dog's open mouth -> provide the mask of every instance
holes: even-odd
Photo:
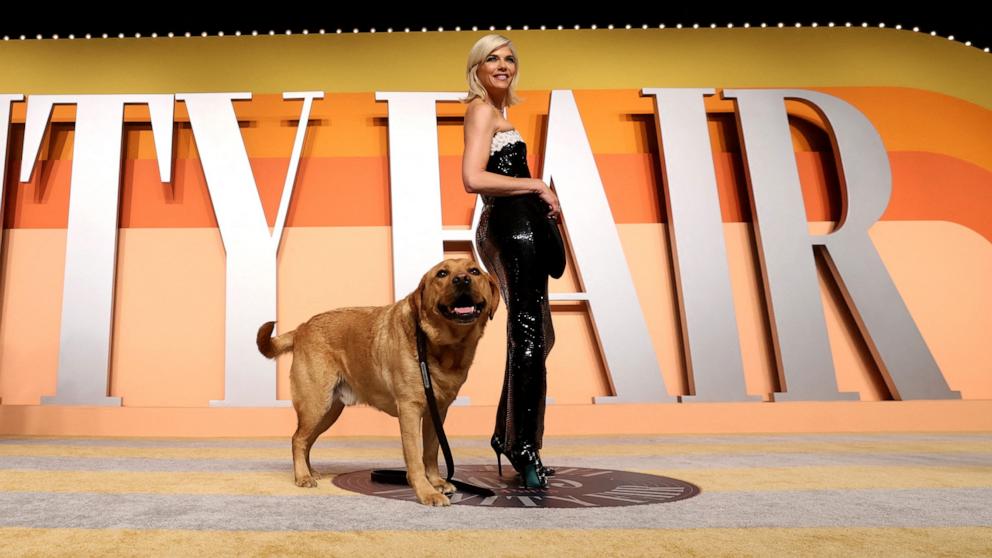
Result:
[[[446,305],[442,303],[438,303],[438,310],[444,317],[450,320],[461,323],[470,323],[480,316],[485,306],[485,301],[475,303],[469,294],[462,294],[450,305]]]

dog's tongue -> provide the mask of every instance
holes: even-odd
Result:
[[[474,312],[474,308],[472,307],[456,307],[452,310],[457,314],[469,314]]]

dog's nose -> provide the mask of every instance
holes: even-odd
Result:
[[[453,283],[457,286],[468,286],[471,282],[470,276],[465,273],[456,276],[452,279]]]

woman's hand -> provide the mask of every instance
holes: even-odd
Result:
[[[537,192],[543,202],[544,201],[549,207],[548,218],[557,221],[560,214],[560,207],[558,198],[556,194],[549,186],[539,179],[534,179],[540,188]]]

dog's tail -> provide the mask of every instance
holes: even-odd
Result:
[[[259,350],[266,358],[272,358],[284,352],[291,350],[294,345],[294,331],[285,333],[272,338],[271,335],[275,325],[275,321],[271,321],[264,324],[259,328],[256,341]]]

